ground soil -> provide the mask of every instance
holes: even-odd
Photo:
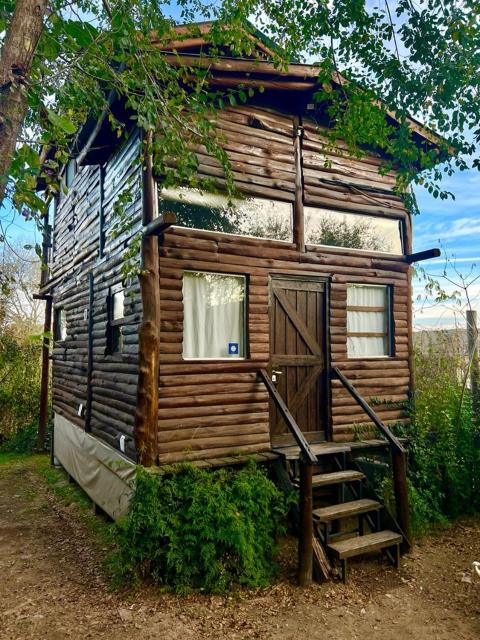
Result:
[[[471,570],[472,561],[480,558],[480,521],[467,520],[429,537],[404,558],[399,573],[380,560],[354,564],[347,586],[336,582],[299,589],[294,582],[294,548],[290,540],[284,544],[282,556],[283,579],[270,588],[254,592],[241,591],[227,597],[196,595],[184,597],[170,595],[146,588],[136,592],[112,593],[103,568],[104,549],[94,542],[77,503],[69,504],[51,492],[33,463],[23,461],[0,466],[0,639],[5,640],[84,638],[126,640],[141,639],[186,640],[259,638],[274,640],[300,638],[339,640],[369,639],[396,640],[410,639],[425,640],[478,639],[480,635],[480,580]]]

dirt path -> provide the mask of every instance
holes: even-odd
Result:
[[[474,577],[469,568],[473,559],[480,559],[480,521],[466,522],[429,540],[404,559],[399,574],[382,563],[358,564],[352,568],[349,584],[314,585],[311,589],[301,590],[287,579],[264,591],[238,593],[229,597],[192,596],[185,598],[156,593],[150,590],[124,595],[110,593],[102,568],[102,550],[94,545],[77,504],[68,505],[50,492],[37,470],[38,461],[0,465],[0,639],[5,640],[84,638],[125,640],[129,639],[196,640],[253,638],[274,640],[303,638],[338,640],[370,639],[377,640],[427,640],[478,639],[480,635],[480,578]],[[291,559],[293,547],[286,545],[283,556]],[[290,576],[292,567],[285,561],[285,573]]]

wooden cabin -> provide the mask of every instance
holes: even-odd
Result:
[[[346,557],[367,550],[398,547],[407,533],[403,447],[388,427],[408,423],[408,402],[412,384],[411,264],[413,260],[411,215],[395,191],[395,171],[379,175],[380,155],[372,150],[360,159],[351,157],[341,139],[333,150],[326,143],[325,129],[312,97],[317,67],[294,64],[280,73],[269,61],[265,45],[259,40],[257,61],[229,58],[210,64],[214,86],[263,86],[265,90],[243,105],[218,110],[216,125],[233,169],[238,198],[223,194],[224,168],[202,147],[197,147],[199,177],[215,180],[215,194],[183,187],[165,189],[150,165],[140,166],[141,133],[132,127],[127,138],[113,141],[107,122],[87,122],[77,141],[77,157],[66,166],[62,179],[69,192],[61,192],[52,214],[53,234],[48,277],[40,290],[53,304],[53,396],[55,457],[103,509],[115,517],[125,512],[133,466],[149,448],[150,463],[161,466],[186,460],[207,466],[234,464],[252,456],[261,461],[280,460],[292,486],[296,486],[300,461],[302,496],[328,485],[341,486],[343,499],[320,507],[313,513],[315,558],[322,554],[315,540],[346,565]],[[363,472],[356,466],[351,452],[391,448],[397,495],[397,523],[375,525],[373,516],[383,507],[376,499],[362,497]],[[122,277],[123,254],[134,234],[144,228],[143,257],[154,279],[145,284]],[[337,519],[356,516],[364,546],[332,542]],[[133,198],[126,208],[132,228],[117,236],[112,235],[115,201],[127,186]],[[160,337],[158,357],[139,343],[139,330],[147,317]],[[204,64],[198,44],[188,44],[175,55],[168,54],[172,64]],[[312,517],[303,499],[307,571]],[[433,145],[431,134],[412,121],[418,145]]]

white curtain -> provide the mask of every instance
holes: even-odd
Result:
[[[383,356],[389,355],[388,342],[388,310],[387,287],[381,286],[347,285],[347,307],[381,307],[384,311],[367,311],[347,310],[347,344],[348,356],[352,358]],[[348,335],[352,333],[383,333],[383,336],[362,336]]]
[[[195,358],[228,358],[245,356],[244,338],[245,278],[241,276],[234,276],[210,273],[194,272],[184,272],[183,284],[184,325],[183,342],[183,357],[188,359]]]

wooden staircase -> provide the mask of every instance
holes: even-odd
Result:
[[[340,563],[342,581],[347,581],[348,559],[363,555],[384,552],[395,567],[399,567],[400,549],[405,538],[394,525],[390,528],[386,528],[384,506],[378,499],[364,496],[368,492],[368,484],[364,473],[353,466],[352,449],[363,448],[385,447],[385,440],[371,440],[344,445],[337,445],[333,443],[322,443],[309,445],[319,462],[313,467],[312,484],[313,506],[313,533],[316,539],[313,548],[314,558],[317,564],[316,573],[325,578],[330,577],[333,564]],[[300,456],[300,448],[292,446],[277,447],[275,451],[283,457],[284,487],[290,483],[292,490],[299,490],[300,484],[298,473]]]
[[[329,442],[314,444],[308,442],[265,369],[258,370],[258,378],[264,385],[279,414],[287,427],[296,445],[275,447],[275,451],[283,458],[283,465],[276,466],[278,481],[285,490],[298,490],[299,497],[298,514],[299,560],[298,579],[301,586],[310,585],[314,572],[328,579],[331,575],[330,559],[338,559],[341,564],[343,581],[347,580],[347,559],[372,552],[383,551],[398,568],[401,547],[406,551],[410,545],[410,512],[408,496],[406,451],[400,441],[381,420],[342,372],[336,367],[331,367],[330,378],[339,380],[373,423],[381,435],[381,439],[340,444]],[[356,466],[352,452],[357,446],[363,449],[381,447],[389,450],[395,504],[396,518],[391,517],[379,500],[374,496],[364,497],[363,490],[368,485],[364,473]],[[347,530],[344,525],[353,520],[353,529]]]

